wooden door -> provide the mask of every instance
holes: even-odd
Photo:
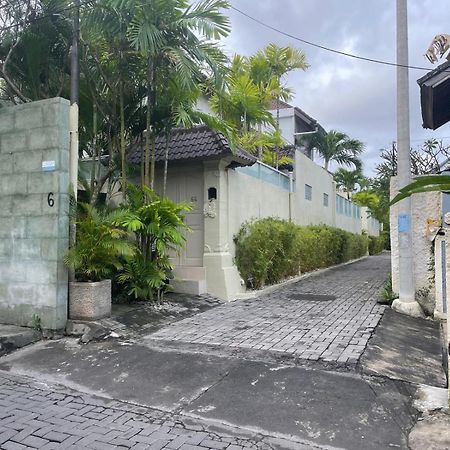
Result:
[[[190,227],[191,231],[185,232],[186,240],[186,245],[177,255],[173,255],[173,260],[176,266],[182,266],[199,267],[203,266],[204,232],[203,199],[203,170],[201,166],[197,169],[181,170],[176,172],[172,172],[172,177],[169,172],[167,187],[167,193],[168,197],[178,202],[187,202],[192,204],[193,210],[186,214],[185,223]]]

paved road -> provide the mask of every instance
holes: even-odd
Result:
[[[96,449],[100,450],[117,449],[148,449],[197,450],[214,449],[241,450],[248,448],[261,449],[271,448],[259,439],[244,439],[222,434],[203,431],[202,426],[186,425],[159,411],[147,408],[142,408],[118,402],[106,402],[90,395],[71,392],[31,381],[23,377],[13,376],[0,372],[0,448],[7,450],[30,448],[47,449]]]
[[[382,316],[384,309],[377,301],[380,291],[388,276],[390,268],[390,254],[382,255],[337,268],[284,287],[270,294],[254,299],[229,303],[197,315],[172,324],[149,336],[152,341],[158,340],[172,342],[268,351],[286,354],[302,360],[320,360],[351,365],[356,364],[366,346],[367,342]]]
[[[360,376],[354,368],[383,312],[375,299],[389,272],[389,255],[381,255],[310,277],[261,298],[216,306],[151,333],[151,327],[144,327],[143,333],[129,333],[127,339],[111,339],[80,346],[74,338],[41,342],[0,359],[0,448],[108,448],[191,449],[293,448],[299,450],[319,448],[372,449],[407,448],[407,435],[416,418],[411,408],[411,391],[406,384]],[[323,362],[335,362],[346,373],[323,370]]]

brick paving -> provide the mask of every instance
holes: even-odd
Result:
[[[274,292],[254,299],[229,303],[172,324],[148,336],[150,340],[242,349],[249,349],[286,354],[302,360],[318,360],[348,365],[356,364],[366,346],[367,342],[382,316],[385,307],[377,303],[380,291],[390,273],[390,254],[383,254],[368,258],[352,264],[333,269],[280,288]],[[321,295],[332,296],[330,302],[313,296]]]
[[[0,448],[6,450],[30,448],[45,449],[150,449],[193,450],[218,449],[235,450],[272,448],[260,439],[248,439],[209,432],[199,425],[186,426],[180,420],[159,411],[114,401],[109,402],[83,394],[56,387],[50,387],[36,383],[27,379],[0,372]]]

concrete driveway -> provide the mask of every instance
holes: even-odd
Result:
[[[117,330],[133,330],[124,337],[81,345],[74,339],[41,342],[0,359],[0,445],[4,448],[35,443],[37,448],[55,448],[54,444],[76,448],[145,448],[196,449],[283,448],[307,449],[316,448],[379,449],[408,448],[408,434],[417,420],[418,411],[412,406],[417,386],[408,381],[408,371],[395,373],[393,366],[388,374],[379,371],[380,354],[371,350],[371,338],[384,310],[376,301],[378,292],[386,279],[389,269],[389,255],[381,255],[325,272],[280,289],[266,297],[228,304],[217,303],[196,311],[150,327],[142,323],[142,314],[132,313],[142,325],[134,326],[129,314],[122,312],[116,316]],[[440,347],[437,327],[429,326],[429,345],[417,351],[439,354],[429,357],[429,366],[439,372]],[[404,342],[387,341],[382,337],[376,341],[377,349],[394,351],[397,344],[400,361]],[[387,330],[394,328],[398,322],[394,314],[381,328]],[[405,321],[404,327],[416,326],[420,330],[423,323]],[[51,433],[65,430],[57,443]],[[358,363],[368,343],[368,356]],[[443,382],[437,373],[435,380],[438,385]]]

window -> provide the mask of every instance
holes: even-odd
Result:
[[[329,205],[329,198],[328,194],[324,193],[323,196],[323,206],[328,207]]]
[[[305,199],[308,200],[312,201],[312,186],[305,184]]]

